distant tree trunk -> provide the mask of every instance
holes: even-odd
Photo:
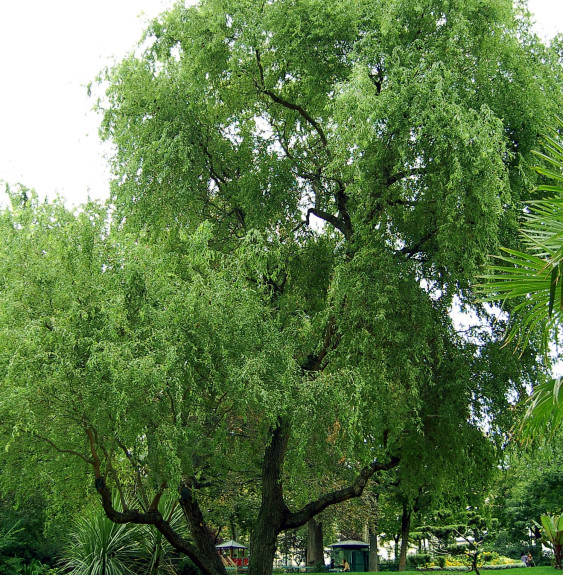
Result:
[[[368,539],[370,546],[369,561],[368,570],[371,572],[379,572],[379,554],[378,543],[379,521],[379,492],[374,492],[374,506],[373,521],[368,530]]]
[[[411,520],[412,510],[407,503],[403,503],[403,508],[401,520],[401,546],[399,560],[399,571],[406,571],[406,560],[408,547],[408,543],[410,531],[410,526]]]
[[[230,525],[232,537],[233,540],[238,541],[238,535],[239,537],[237,526],[234,520],[234,517],[230,517]]]
[[[324,550],[323,539],[322,522],[318,522],[313,518],[308,521],[307,556],[307,565],[310,566],[320,565],[324,564]]]
[[[370,550],[369,557],[369,566],[368,568],[370,572],[379,572],[378,542],[378,538],[377,525],[374,528],[370,530],[369,535]]]

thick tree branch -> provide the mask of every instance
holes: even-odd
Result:
[[[214,541],[205,521],[200,507],[196,497],[193,496],[194,490],[193,486],[188,482],[180,486],[180,497],[179,502],[189,527],[191,535],[194,540],[202,560],[209,563],[206,570],[216,573],[225,573],[225,570],[218,555],[215,550]]]
[[[297,512],[289,513],[286,517],[283,526],[283,530],[296,528],[305,524],[311,519],[328,507],[362,495],[365,487],[369,479],[375,474],[380,471],[386,471],[398,466],[400,459],[397,457],[392,457],[387,463],[383,463],[375,461],[363,468],[356,478],[354,483],[343,489],[332,492],[324,495],[315,501],[310,503]]]
[[[93,431],[85,425],[84,429],[88,438],[92,457],[91,462],[94,472],[96,489],[101,498],[102,506],[107,517],[115,523],[120,524],[132,523],[137,524],[154,525],[158,530],[176,550],[188,556],[205,574],[210,572],[202,562],[197,549],[186,541],[174,531],[158,510],[149,508],[145,513],[135,509],[127,509],[120,512],[113,507],[111,491],[106,485],[105,478],[101,472],[101,461],[97,452],[95,438]]]
[[[400,250],[400,253],[407,255],[409,257],[411,257],[417,253],[419,253],[422,247],[426,242],[432,238],[435,232],[431,231],[421,238],[414,246],[410,247],[405,247]]]
[[[167,485],[164,481],[161,485],[160,489],[158,490],[149,506],[148,511],[158,510],[158,506],[161,498],[168,486]]]
[[[348,212],[347,207],[348,196],[345,192],[344,182],[338,181],[338,189],[335,195],[336,202],[340,218],[342,222],[342,232],[347,240],[350,240],[353,234],[353,229],[351,219]]]
[[[288,109],[298,112],[301,117],[315,129],[324,147],[327,148],[327,138],[321,126],[302,106],[290,102],[284,99],[265,87],[264,80],[264,74],[259,50],[255,50],[257,64],[258,66],[260,78],[260,84],[257,86],[260,91],[268,96],[276,103]]]
[[[338,346],[340,338],[335,332],[334,320],[330,320],[327,326],[322,349],[321,349],[317,355],[309,355],[301,367],[304,371],[322,371],[324,368],[323,362],[330,350]]]
[[[103,446],[101,448],[107,463],[107,467],[110,474],[114,481],[119,494],[122,507],[125,511],[128,507],[128,506],[123,488],[121,482],[117,473],[113,467],[111,460],[111,456]]]
[[[428,170],[424,167],[417,167],[390,175],[386,179],[384,185],[388,187],[401,180],[409,177],[426,174]]]
[[[335,216],[323,210],[318,209],[314,208],[309,208],[307,212],[305,223],[309,226],[310,218],[311,214],[329,223],[338,230],[346,237],[346,228],[345,223]]]

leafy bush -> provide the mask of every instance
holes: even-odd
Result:
[[[407,569],[410,570],[416,569],[424,566],[430,563],[432,559],[431,555],[427,553],[418,553],[414,555],[409,555],[407,558]]]
[[[46,565],[35,559],[33,559],[29,564],[23,565],[21,569],[18,573],[18,575],[59,575],[60,571],[52,568],[48,565]]]
[[[426,563],[421,563],[415,567],[418,570],[434,570],[457,571],[467,571],[469,568],[469,562],[467,557],[459,555],[457,556],[450,556],[439,555],[431,557]],[[479,569],[503,569],[524,566],[521,562],[501,555],[495,552],[488,551],[481,554],[479,558]]]
[[[502,530],[497,534],[495,539],[490,546],[489,549],[502,556],[508,557],[516,561],[519,559],[522,553],[522,542],[514,539],[514,534],[510,533],[505,530]]]

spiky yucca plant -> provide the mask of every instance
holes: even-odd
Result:
[[[88,514],[77,519],[69,541],[65,548],[61,564],[66,569],[70,569],[73,575],[129,575],[134,573],[131,568],[138,558],[140,549],[135,530],[129,526],[116,524],[99,512]]]

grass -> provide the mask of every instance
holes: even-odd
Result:
[[[540,567],[523,568],[504,569],[495,571],[485,570],[480,570],[481,575],[554,575],[560,573],[563,575],[563,571],[556,570],[551,566],[542,566]],[[382,571],[380,575],[421,575],[425,571],[406,571],[402,572]],[[472,573],[475,575],[474,572],[463,572],[441,571],[426,572],[430,575],[464,575],[464,573]],[[306,575],[328,575],[325,573],[309,573]]]

